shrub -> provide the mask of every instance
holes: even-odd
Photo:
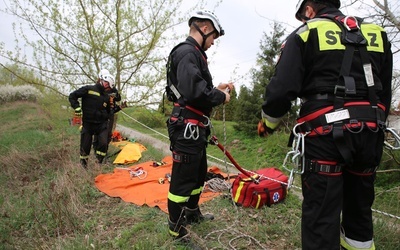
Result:
[[[36,101],[39,97],[43,96],[42,95],[39,90],[34,87],[30,85],[26,85],[14,86],[9,84],[5,84],[7,85],[0,86],[0,100],[3,104],[4,102],[23,101]]]

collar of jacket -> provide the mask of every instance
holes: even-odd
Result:
[[[335,8],[330,7],[326,7],[322,9],[316,14],[316,16],[312,19],[316,18],[320,18],[322,16],[320,15],[329,14],[337,16],[344,16],[344,14],[339,10]]]
[[[208,58],[204,50],[203,49],[197,42],[193,37],[189,36],[186,39],[187,42],[191,43],[196,47],[197,47],[200,52],[201,52],[205,59],[206,61]]]
[[[104,94],[105,93],[105,89],[104,88],[100,83],[96,83],[95,86],[99,92],[99,93]]]

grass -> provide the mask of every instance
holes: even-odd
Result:
[[[98,190],[94,185],[94,179],[98,174],[112,172],[115,166],[108,162],[101,170],[91,165],[89,171],[83,171],[79,165],[79,129],[69,125],[68,118],[72,116],[72,111],[63,107],[68,105],[67,100],[47,97],[36,102],[14,102],[4,103],[0,108],[2,124],[0,135],[0,249],[152,249],[185,249],[169,237],[167,231],[167,215],[156,208],[140,207],[106,195]],[[201,210],[212,212],[217,216],[217,220],[189,227],[192,237],[202,246],[212,249],[300,249],[300,233],[301,201],[293,190],[283,203],[256,210],[237,207],[231,201],[228,194],[222,195],[203,205]],[[281,167],[284,156],[288,150],[286,146],[288,135],[283,133],[277,133],[267,139],[247,137],[234,131],[230,121],[225,124],[227,137],[225,141],[222,122],[214,121],[214,133],[242,167],[252,170],[270,166]],[[378,173],[375,209],[400,216],[400,179],[398,173]],[[375,239],[378,249],[396,250],[400,244],[400,220],[375,212]],[[155,135],[168,143],[166,138],[145,128],[121,114],[118,121],[123,125]],[[140,162],[159,159],[164,156],[150,145],[144,145],[149,149],[144,153]],[[159,133],[166,135],[163,116],[152,119],[157,124],[162,124],[155,128]],[[224,159],[223,153],[217,147],[209,145],[208,154]],[[385,169],[398,168],[394,159],[385,158]],[[148,112],[127,108],[126,112],[133,117],[141,117],[140,112]]]

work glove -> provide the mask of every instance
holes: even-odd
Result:
[[[264,120],[260,120],[258,123],[257,128],[258,135],[261,137],[266,137],[268,135],[267,128],[264,122],[262,121]]]
[[[82,116],[82,111],[81,107],[79,107],[75,109],[75,116]]]
[[[274,132],[274,130],[270,128],[266,125],[266,119],[264,118],[262,119],[258,122],[257,129],[258,135],[261,137],[265,137]]]

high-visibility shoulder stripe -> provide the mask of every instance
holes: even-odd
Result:
[[[310,30],[315,29],[317,30],[318,39],[319,43],[319,51],[340,50],[345,50],[345,46],[342,44],[340,39],[341,35],[341,30],[339,26],[333,21],[329,19],[325,18],[316,18],[311,20],[310,20],[302,27],[297,31],[297,35],[305,42],[307,42],[309,38]],[[361,29],[362,33],[367,40],[368,44],[367,49],[369,51],[383,53],[384,51],[384,45],[382,35],[383,32],[385,32],[383,28],[377,25],[369,23],[361,23]]]
[[[93,95],[100,96],[100,93],[92,90],[90,90],[89,89],[88,94]]]
[[[303,42],[307,42],[309,34],[309,27],[307,25],[303,25],[305,26],[300,27],[296,33],[303,41]]]
[[[384,41],[383,43],[382,33],[385,32],[383,28],[377,25],[369,23],[364,23],[362,24],[361,25],[361,29],[362,33],[367,40],[368,42],[367,50],[370,51],[382,53],[384,52]]]

